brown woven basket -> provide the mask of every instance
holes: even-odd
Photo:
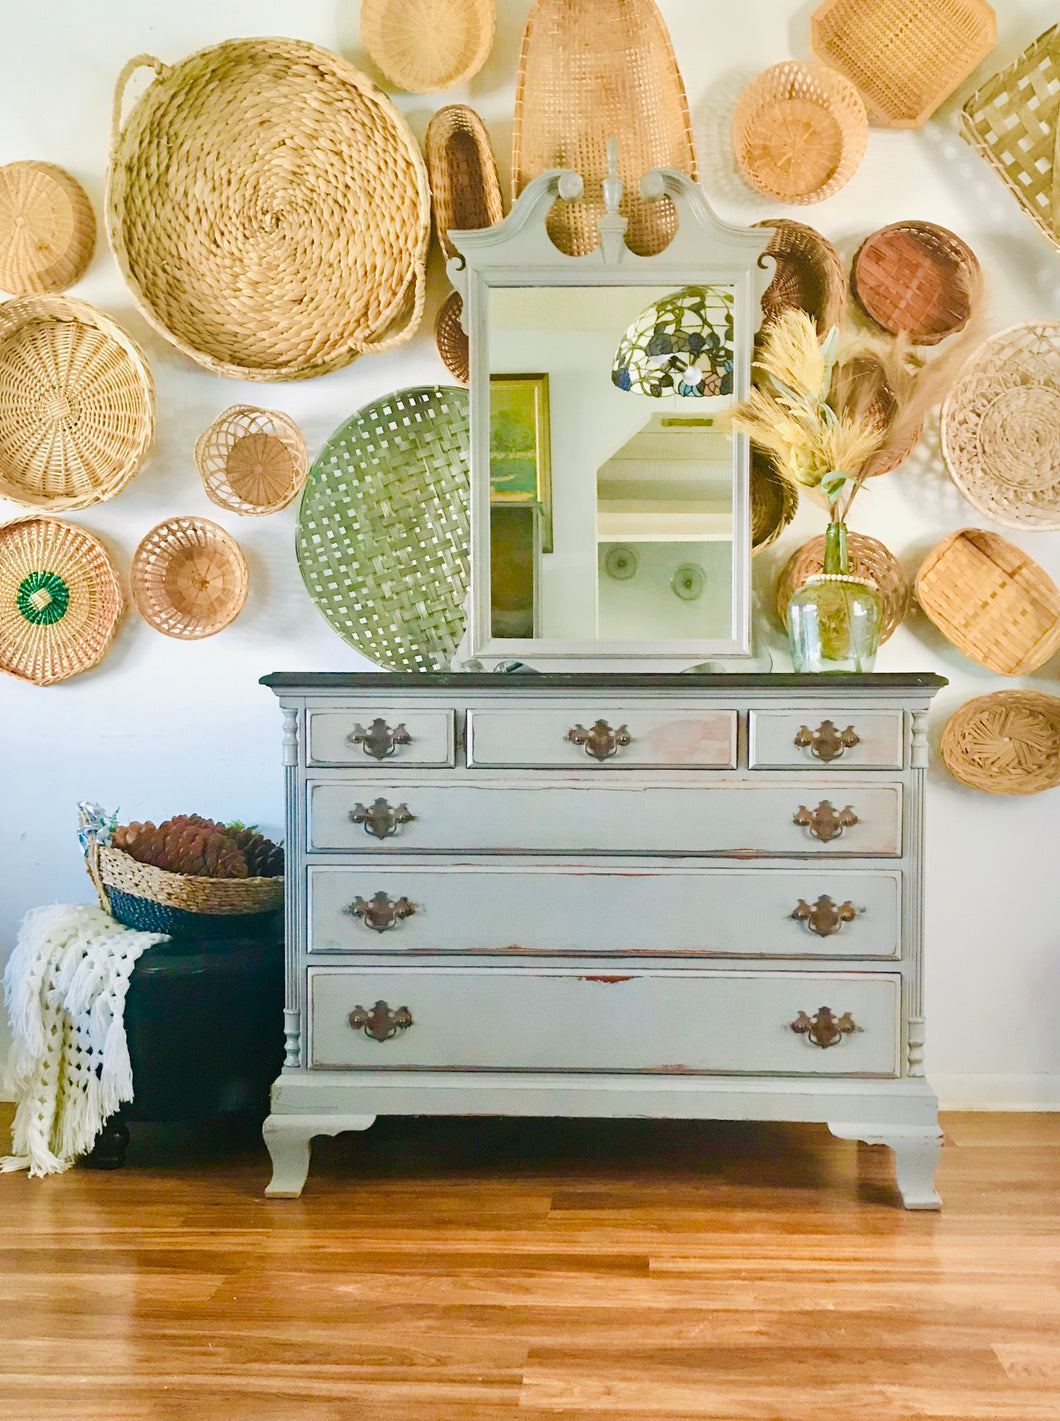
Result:
[[[979,273],[979,262],[965,242],[948,229],[929,222],[909,221],[886,226],[869,236],[856,253],[851,269],[851,293],[865,314],[890,334],[908,336],[914,343],[932,345],[964,328],[972,313],[972,300]]]
[[[287,506],[303,486],[309,469],[305,443],[298,428],[286,414],[239,404],[224,411],[202,434],[195,445],[195,462],[208,497],[218,506],[249,516],[266,515]]]
[[[436,345],[440,356],[450,374],[461,386],[468,387],[470,379],[469,350],[468,337],[461,323],[463,305],[460,293],[453,291],[443,304],[438,313],[435,324]]]
[[[1000,675],[1025,675],[1041,667],[1060,647],[1060,591],[1041,567],[1013,543],[995,533],[969,527],[952,533],[930,552],[919,570],[916,585],[917,597],[925,613],[951,644],[971,659]]]
[[[794,485],[775,471],[767,455],[759,450],[752,450],[750,474],[750,491],[752,546],[752,556],[756,555],[774,542],[794,517],[798,507],[798,494]]]
[[[666,248],[676,230],[676,214],[669,200],[647,200],[639,196],[640,179],[651,168],[669,166],[698,179],[687,99],[668,32],[653,0],[535,0],[524,29],[517,80],[512,157],[512,195],[517,196],[532,178],[553,167],[566,167],[580,173],[585,185],[582,200],[556,203],[548,217],[548,231],[555,245],[570,256],[592,252],[597,242],[596,218],[604,213],[602,183],[607,171],[606,144],[613,135],[619,142],[619,174],[625,184],[620,210],[628,220],[626,243],[638,255],[654,255]]]
[[[899,444],[890,445],[891,428],[899,412],[898,401],[882,377],[882,363],[879,356],[871,350],[865,350],[858,354],[846,357],[836,370],[842,377],[842,389],[849,392],[849,399],[833,385],[832,399],[840,413],[859,413],[869,416],[885,429],[888,445],[869,458],[861,472],[866,477],[875,477],[892,471],[910,455],[918,443],[923,425],[917,424]],[[861,391],[869,380],[875,391],[873,400],[865,405]]]
[[[974,508],[1004,526],[1045,531],[1060,529],[1060,320],[1018,324],[990,338],[966,361],[943,403],[940,426],[942,452],[951,477]]]
[[[787,61],[762,72],[740,94],[733,113],[732,134],[736,162],[747,181],[760,192],[786,204],[808,204],[827,199],[848,182],[861,162],[867,140],[868,122],[864,104],[852,83],[823,65]]]
[[[383,75],[397,88],[414,93],[432,93],[456,88],[470,80],[484,66],[493,45],[496,21],[494,0],[402,0],[361,0],[361,38],[364,48]]]
[[[836,250],[829,241],[811,227],[788,219],[767,219],[754,225],[775,230],[765,251],[776,259],[775,274],[762,299],[763,326],[787,310],[803,310],[812,316],[821,336],[840,324],[846,299],[847,286],[845,270]]]
[[[479,116],[466,105],[449,105],[438,111],[430,121],[425,138],[425,151],[430,183],[435,231],[440,245],[447,259],[457,255],[448,235],[450,230],[475,230],[489,227],[501,221],[504,215],[498,172],[487,129]]]
[[[855,84],[873,116],[886,127],[915,128],[922,125],[990,52],[996,43],[996,19],[993,8],[983,0],[825,0],[811,18],[811,40],[814,53]]]
[[[22,161],[0,166],[0,288],[17,295],[62,291],[75,283],[88,267],[95,246],[95,220],[89,199],[78,182],[62,168],[44,162]]]
[[[0,671],[38,685],[50,685],[95,666],[104,657],[125,607],[118,576],[102,544],[82,528],[53,518],[31,517],[0,524]]]
[[[138,56],[124,67],[117,82],[106,222],[113,252],[143,315],[173,345],[214,373],[255,381],[302,379],[340,368],[363,354],[387,349],[410,338],[422,318],[430,212],[426,168],[408,124],[378,88],[340,57],[312,45],[288,39],[246,39],[217,44],[170,68],[151,56]],[[121,123],[122,97],[131,74],[146,65],[158,76]]]
[[[201,915],[218,916],[237,916],[271,911],[283,904],[284,880],[280,877],[214,878],[176,873],[140,862],[122,850],[90,840],[86,857],[86,865],[106,912],[111,910],[106,889],[116,889],[125,894],[170,908]]]
[[[909,608],[910,590],[897,559],[881,542],[866,535],[848,531],[847,541],[851,577],[868,580],[875,586],[883,602],[883,618],[880,641],[885,642],[902,622]],[[811,539],[794,553],[781,572],[776,585],[776,606],[781,620],[785,625],[788,605],[794,592],[810,578],[823,572],[825,539],[823,534]]]
[[[248,590],[248,567],[238,543],[219,525],[202,518],[178,517],[159,524],[144,537],[134,554],[129,575],[133,599],[144,620],[163,634],[180,639],[197,639],[211,636],[226,627],[242,610]]]
[[[115,496],[141,467],[154,437],[155,391],[150,369],[138,345],[109,316],[86,303],[52,294],[19,298],[0,305],[0,494],[24,505],[58,511],[80,509]]]
[[[1031,794],[1060,786],[1060,698],[1029,690],[1008,690],[987,694],[965,703],[948,719],[941,738],[941,756],[949,771],[958,781],[992,794]]]

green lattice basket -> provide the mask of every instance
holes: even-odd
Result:
[[[469,562],[469,414],[467,390],[452,387],[405,389],[369,404],[345,422],[327,442],[311,468],[300,505],[296,547],[299,566],[308,594],[339,636],[386,670],[446,670],[463,633]]]

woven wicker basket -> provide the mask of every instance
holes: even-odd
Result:
[[[757,190],[783,203],[808,204],[827,199],[851,180],[861,161],[867,140],[868,122],[864,104],[852,83],[823,65],[787,61],[762,72],[740,94],[733,113],[732,132],[735,159],[746,180]]]
[[[774,542],[794,517],[798,507],[798,494],[795,486],[775,471],[767,455],[758,450],[752,450],[750,480],[750,496],[752,543],[752,556],[756,555]]]
[[[619,141],[619,174],[625,185],[620,211],[628,220],[626,243],[638,255],[655,255],[666,247],[676,231],[676,214],[669,200],[647,200],[639,197],[639,183],[646,170],[670,166],[698,179],[687,99],[668,33],[653,0],[535,0],[524,29],[517,81],[512,157],[512,195],[517,196],[531,179],[554,166],[571,168],[584,178],[584,197],[576,202],[557,202],[548,217],[548,231],[555,245],[570,256],[592,252],[597,242],[596,218],[604,213],[602,183],[607,171],[606,144],[613,135]]]
[[[267,515],[286,506],[302,488],[309,468],[304,441],[295,423],[283,413],[239,404],[224,411],[201,435],[195,446],[195,462],[208,497],[218,506],[247,516]]]
[[[856,355],[846,357],[838,368],[842,381],[842,389],[849,393],[849,399],[833,385],[832,399],[838,411],[851,413],[858,412],[869,416],[886,430],[887,445],[868,459],[862,471],[865,477],[875,477],[891,471],[900,465],[912,452],[921,437],[922,425],[917,424],[899,444],[890,445],[892,425],[899,413],[898,401],[884,379],[881,358],[870,349]],[[866,383],[875,391],[873,400],[865,407],[863,393]]]
[[[246,561],[237,542],[224,529],[207,519],[179,516],[157,525],[142,539],[133,556],[130,572],[132,597],[143,618],[158,632],[180,639],[198,639],[217,634],[237,616],[245,602],[249,581]]]
[[[909,608],[910,590],[897,559],[881,542],[866,535],[849,532],[847,540],[851,576],[866,580],[875,586],[883,602],[883,619],[880,641],[885,642],[902,622]],[[787,608],[793,593],[810,578],[823,572],[825,535],[818,535],[796,550],[781,572],[776,585],[776,605],[781,621],[786,625]]]
[[[435,324],[436,345],[440,356],[452,377],[462,386],[467,387],[470,380],[469,341],[461,323],[463,304],[460,293],[453,291],[439,310]]]
[[[1060,786],[1060,698],[1030,690],[1012,690],[990,693],[967,702],[948,719],[941,738],[941,755],[950,773],[964,784],[994,794],[1031,794]]]
[[[919,128],[994,48],[997,31],[994,9],[984,0],[825,0],[811,17],[813,53],[856,84],[870,112],[884,127]]]
[[[23,505],[59,512],[83,508],[115,496],[141,467],[153,440],[155,395],[151,371],[141,350],[109,316],[85,303],[56,295],[23,297],[0,305],[0,495]]]
[[[1060,590],[1034,560],[1007,539],[988,531],[969,528],[952,533],[931,551],[920,568],[916,584],[917,598],[930,620],[959,651],[996,673],[1011,676],[1029,674],[1049,660],[1060,647]]]
[[[364,48],[383,75],[397,88],[414,93],[432,93],[456,88],[470,80],[484,66],[493,45],[496,21],[494,0],[362,0],[361,9],[361,38]]]
[[[448,235],[450,230],[475,230],[489,227],[501,221],[504,215],[499,176],[487,129],[479,116],[466,105],[449,105],[438,111],[429,122],[425,138],[425,151],[430,183],[435,231],[440,245],[447,259],[457,255]]]
[[[107,200],[108,235],[116,258],[143,316],[171,343],[205,368],[232,378],[262,381],[308,378],[345,366],[359,355],[392,347],[412,336],[423,314],[430,197],[425,166],[410,129],[389,100],[369,80],[336,55],[297,40],[246,39],[219,44],[170,67],[147,55],[127,63],[118,79]],[[157,76],[121,124],[122,95],[132,73],[147,65]]]
[[[964,365],[943,404],[940,425],[942,452],[951,477],[974,508],[1002,525],[1017,529],[1060,530],[1060,320],[1015,325],[987,340]]]
[[[96,230],[92,206],[80,184],[63,169],[48,163],[25,160],[0,167],[0,288],[17,295],[63,291],[76,282],[86,270],[94,251]]]
[[[765,253],[775,258],[776,266],[775,274],[762,299],[763,326],[786,310],[803,310],[813,317],[820,336],[840,323],[846,299],[847,287],[845,270],[836,250],[825,238],[811,227],[788,219],[768,219],[754,225],[775,229]]]
[[[972,313],[972,300],[979,273],[979,263],[968,245],[948,229],[926,221],[894,223],[870,235],[856,253],[851,269],[851,292],[860,307],[878,326],[892,334],[906,336],[915,343],[933,345],[964,328]]]
[[[117,573],[101,543],[82,528],[51,518],[31,517],[0,524],[0,671],[38,685],[50,685],[95,666],[104,657],[125,607]]]

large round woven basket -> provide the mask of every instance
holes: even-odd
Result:
[[[63,291],[77,281],[90,263],[95,244],[95,220],[91,205],[82,187],[68,172],[52,164],[34,161],[20,161],[0,167],[0,288],[16,295]]]
[[[38,685],[49,685],[95,666],[105,656],[125,605],[118,576],[102,544],[82,528],[52,518],[30,517],[0,525],[0,671]]]
[[[298,428],[286,414],[239,404],[224,411],[202,434],[195,445],[195,462],[208,497],[220,507],[249,516],[265,515],[286,507],[301,489],[309,469],[304,441]]]
[[[774,277],[762,298],[763,326],[787,310],[802,310],[812,316],[821,336],[840,323],[846,299],[847,288],[846,273],[837,252],[830,242],[810,226],[788,219],[767,219],[754,225],[774,229],[765,253],[774,257],[776,265]]]
[[[435,336],[438,352],[449,373],[461,386],[468,387],[470,379],[470,363],[469,340],[462,324],[463,301],[459,292],[453,291],[439,310],[435,323]]]
[[[133,599],[142,616],[155,630],[179,639],[199,639],[218,633],[238,615],[246,599],[249,579],[246,561],[238,544],[222,527],[205,518],[175,517],[156,526],[141,541],[134,554],[129,573]]]
[[[848,532],[847,542],[851,577],[867,580],[876,588],[883,602],[883,618],[880,641],[885,642],[903,621],[910,604],[910,590],[897,559],[880,541],[863,534]],[[824,572],[825,535],[818,535],[796,550],[781,572],[776,585],[776,605],[781,621],[786,625],[788,604],[794,592],[810,578]]]
[[[951,774],[966,785],[994,794],[1030,794],[1060,786],[1060,697],[1023,689],[994,692],[971,700],[958,709],[947,721],[941,740],[942,759]]]
[[[484,66],[493,44],[496,23],[495,0],[361,0],[361,37],[364,47],[383,75],[397,88],[414,93],[432,93],[459,87],[473,77]]]
[[[475,230],[489,227],[501,221],[504,215],[499,176],[488,132],[481,118],[467,105],[448,105],[437,112],[430,121],[425,138],[425,151],[430,183],[435,230],[440,245],[447,259],[457,254],[448,236],[449,230]]]
[[[750,492],[752,556],[756,555],[774,542],[794,517],[798,507],[798,494],[794,485],[775,471],[768,456],[762,451],[752,450],[750,473]]]
[[[985,341],[962,368],[943,404],[940,425],[942,453],[951,476],[972,506],[1005,527],[1042,530],[1060,530],[1060,320],[1016,324]]]
[[[851,269],[851,292],[861,309],[880,327],[892,334],[906,336],[915,343],[933,345],[964,328],[972,313],[973,296],[979,277],[979,262],[967,244],[950,230],[929,222],[911,221],[892,224],[870,235],[855,254]]]
[[[52,294],[19,298],[0,305],[0,495],[28,506],[59,512],[83,508],[115,496],[140,468],[153,441],[155,394],[150,368],[137,344],[106,314],[85,303]]]
[[[345,60],[316,46],[289,39],[248,39],[223,42],[171,67],[148,55],[127,63],[118,79],[106,212],[111,247],[143,316],[171,343],[207,369],[235,378],[261,381],[303,379],[342,367],[360,355],[389,348],[411,337],[422,316],[429,223],[429,193],[425,166],[412,133],[389,99]],[[122,96],[130,76],[145,65],[157,76],[121,123]]]

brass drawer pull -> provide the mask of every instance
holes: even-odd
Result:
[[[843,923],[854,921],[858,915],[858,911],[849,900],[837,906],[828,895],[821,895],[812,906],[801,898],[790,916],[796,921],[805,923],[808,930],[823,938],[838,933],[841,929]]]
[[[392,901],[384,891],[378,891],[369,902],[359,895],[344,911],[349,914],[360,918],[366,926],[378,932],[383,932],[395,926],[398,922],[415,914],[416,908],[405,896]]]
[[[392,728],[388,726],[383,718],[375,718],[367,730],[358,723],[347,737],[348,743],[362,746],[364,753],[380,761],[394,754],[397,747],[412,744],[412,738],[402,723]]]
[[[401,825],[414,821],[416,816],[410,812],[404,803],[393,808],[385,798],[379,797],[368,809],[359,801],[348,817],[355,824],[362,824],[366,832],[382,840],[395,834]]]
[[[843,830],[856,825],[859,821],[849,805],[837,812],[831,803],[825,799],[812,811],[801,805],[794,817],[794,824],[808,828],[811,835],[823,842],[829,842],[842,836]]]
[[[845,1037],[861,1030],[854,1022],[849,1013],[844,1013],[837,1020],[829,1007],[823,1005],[812,1019],[805,1012],[800,1010],[795,1020],[790,1025],[790,1029],[797,1034],[805,1035],[810,1043],[823,1049],[836,1045]]]
[[[602,761],[615,755],[620,747],[628,746],[633,740],[625,723],[613,731],[605,720],[600,719],[595,722],[591,729],[587,729],[579,723],[567,731],[565,739],[572,744],[584,746],[587,755]]]
[[[825,720],[815,731],[811,731],[806,725],[802,725],[794,739],[794,745],[799,748],[809,749],[812,756],[826,763],[841,757],[846,749],[852,749],[861,742],[852,725],[841,731],[829,720]]]
[[[356,1031],[363,1030],[366,1036],[379,1042],[390,1040],[400,1032],[407,1030],[414,1024],[412,1016],[407,1006],[403,1006],[393,1009],[385,1001],[379,1000],[370,1010],[358,1005],[349,1013],[348,1020],[350,1027]]]

